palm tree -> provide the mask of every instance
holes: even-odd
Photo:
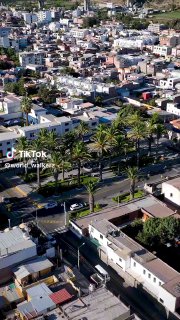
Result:
[[[146,133],[146,127],[144,122],[140,121],[140,122],[135,123],[132,128],[130,134],[129,132],[129,137],[133,139],[132,140],[136,141],[135,142],[137,158],[137,166],[139,169],[140,152],[140,141],[145,137]]]
[[[85,185],[86,188],[88,192],[89,196],[89,206],[91,214],[93,211],[94,213],[94,206],[95,202],[94,195],[97,189],[97,181],[92,180],[88,180],[86,184]]]
[[[75,130],[73,130],[67,133],[62,137],[62,141],[61,144],[64,149],[64,146],[66,150],[68,150],[70,156],[72,156],[72,151],[74,146],[76,142],[77,141],[76,136]]]
[[[123,135],[120,134],[115,137],[115,142],[113,146],[114,148],[115,154],[119,157],[124,153],[127,161],[127,150],[129,143],[128,144],[128,139],[123,137]],[[120,160],[118,160],[118,175],[120,175]]]
[[[135,189],[136,180],[138,176],[138,168],[136,167],[128,167],[126,170],[126,172],[128,176],[128,177],[130,180],[130,198],[131,200],[134,199]]]
[[[153,135],[155,131],[155,126],[158,122],[159,121],[159,117],[158,113],[154,113],[151,118],[146,121],[146,125],[147,137],[149,147],[148,150],[148,156],[152,155],[151,154],[151,151],[153,139]]]
[[[78,136],[79,140],[82,140],[83,142],[83,138],[85,134],[89,133],[89,128],[88,124],[83,121],[80,121],[80,123],[76,129],[75,130],[75,131]]]
[[[59,174],[61,170],[61,160],[59,156],[59,152],[54,151],[51,155],[51,157],[49,159],[51,170],[53,174],[55,182],[55,194],[57,194],[58,188],[58,180]]]
[[[42,130],[41,128],[38,134],[38,139],[42,142],[43,146],[46,144],[47,140],[48,133],[49,133],[47,129],[46,128],[42,128]]]
[[[108,147],[109,151],[110,151],[109,156],[110,161],[109,164],[109,165],[111,169],[112,157],[112,152],[113,148],[116,143],[116,138],[118,134],[118,131],[116,127],[112,124],[110,127],[106,127],[108,128],[104,131],[106,135]]]
[[[83,161],[90,159],[91,156],[90,155],[87,147],[84,142],[80,141],[78,141],[74,146],[72,152],[72,161],[76,163],[77,163],[78,169],[78,186],[80,186],[80,181],[81,169],[81,165]]]
[[[156,136],[156,160],[157,158],[159,145],[159,141],[162,136],[166,131],[164,125],[163,125],[159,123],[158,123],[154,125],[154,132]]]
[[[58,137],[57,133],[53,131],[49,131],[46,138],[45,145],[47,148],[47,149],[50,153],[56,150],[58,146]]]
[[[151,156],[151,152],[153,139],[153,135],[155,130],[155,125],[152,123],[151,118],[150,120],[146,122],[147,139],[148,141],[148,156]]]
[[[16,153],[19,158],[23,160],[25,172],[25,175],[27,175],[27,166],[28,160],[27,158],[22,156],[22,153],[29,150],[29,143],[26,137],[20,137],[18,140],[18,141],[16,145]]]
[[[136,113],[130,114],[127,116],[127,123],[132,127],[138,124],[143,121],[143,119],[140,114],[139,112],[134,112]]]
[[[21,103],[21,111],[25,114],[26,118],[26,126],[30,125],[29,124],[28,117],[28,115],[31,111],[32,105],[32,101],[27,95],[27,94],[22,98]]]
[[[72,166],[70,162],[69,156],[67,151],[65,147],[66,146],[61,146],[59,151],[58,149],[59,155],[60,165],[62,172],[62,178],[63,182],[65,178],[65,170],[67,170],[71,168]]]
[[[36,152],[42,152],[44,147],[40,138],[37,137],[37,139],[33,140],[30,145],[30,149]],[[37,175],[37,185],[39,189],[41,187],[40,174],[40,158],[38,157],[36,157],[36,161]]]
[[[104,131],[97,131],[93,137],[94,145],[94,146],[97,151],[98,156],[99,160],[99,169],[100,181],[102,181],[102,161],[104,154],[108,149],[108,142],[106,134]]]

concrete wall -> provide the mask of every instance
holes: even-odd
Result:
[[[159,301],[168,309],[172,312],[174,312],[176,308],[176,298],[167,291],[162,287],[160,287],[159,290],[159,294],[158,301]]]
[[[165,198],[176,204],[180,206],[180,190],[179,190],[173,186],[165,182],[163,183],[162,184],[162,193],[164,194]]]

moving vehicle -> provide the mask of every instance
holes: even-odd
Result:
[[[75,203],[70,206],[70,210],[73,211],[80,209],[81,209],[85,206],[81,203]]]
[[[50,201],[52,202],[48,202],[45,206],[45,209],[50,209],[55,207],[58,206],[58,203],[54,201]]]

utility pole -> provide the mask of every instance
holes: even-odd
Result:
[[[80,248],[86,244],[84,243],[78,247],[78,268],[80,271]]]
[[[64,212],[65,224],[65,228],[68,224],[68,220],[67,217],[68,219],[67,214],[66,205],[65,201],[63,205],[64,207]]]

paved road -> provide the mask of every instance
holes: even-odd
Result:
[[[94,253],[90,247],[89,250],[87,244],[80,249],[81,257],[83,257],[83,261],[80,265],[81,271],[87,277],[95,271],[95,265],[100,264],[109,274],[111,278],[110,282],[107,283],[107,288],[117,296],[121,295],[120,296],[125,303],[132,306],[132,311],[137,313],[143,320],[165,320],[166,318],[161,313],[158,308],[158,304],[150,299],[147,298],[144,294],[129,286],[125,284],[124,280],[111,268],[109,267],[100,260],[97,254]],[[77,247],[82,244],[82,240],[80,240],[76,237],[70,232],[66,233],[67,234],[56,235],[56,239],[58,244],[60,244],[64,248],[65,246],[68,250],[70,255],[70,259],[71,263],[77,264]],[[71,258],[73,255],[74,259]],[[88,253],[91,252],[91,254]]]
[[[1,196],[10,197],[16,197],[20,199],[13,208],[11,215],[12,223],[14,225],[23,222],[21,221],[33,220],[36,216],[36,212],[32,202],[29,198],[23,196],[16,188],[12,188],[10,184],[11,179],[13,179],[13,173],[9,173],[0,174],[0,180],[4,187],[4,191],[0,193],[0,200]],[[145,180],[137,182],[137,187],[143,188],[145,181],[152,183],[162,181],[166,176],[171,177],[176,176],[180,171],[180,160],[177,153],[166,150],[165,154],[166,160],[161,164],[153,165],[141,169],[141,173]],[[103,205],[107,205],[111,206],[115,204],[114,203],[111,198],[120,194],[129,191],[129,180],[124,176],[116,177],[112,177],[112,171],[108,171],[104,173],[104,182],[99,185],[99,189],[95,195],[95,202]],[[44,229],[48,232],[53,232],[53,230],[57,230],[64,225],[65,217],[63,213],[63,207],[59,206],[56,208],[51,210],[47,210],[43,209],[37,211],[38,219]],[[88,197],[87,193],[84,188],[80,189],[76,189],[70,192],[65,193],[60,196],[59,200],[62,201],[62,198],[67,199],[67,212],[69,209],[69,205],[75,202],[88,202]],[[152,172],[150,178],[147,180],[147,176],[148,172]],[[162,168],[166,166],[171,166],[171,169],[166,168],[165,170]],[[164,173],[159,173],[156,171],[161,171]],[[76,173],[76,170],[73,172]]]

